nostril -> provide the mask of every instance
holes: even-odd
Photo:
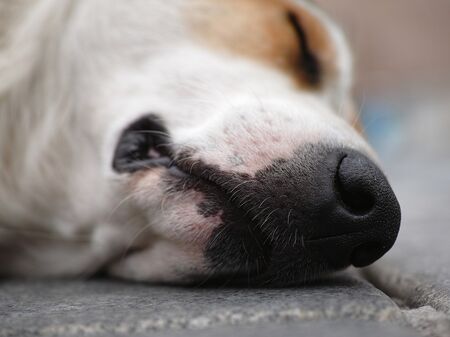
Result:
[[[352,158],[345,156],[340,162],[338,166],[335,181],[335,187],[338,200],[340,201],[343,207],[353,214],[362,216],[369,213],[375,205],[375,200],[374,196],[371,192],[371,184],[373,183],[373,179],[368,175],[366,170],[362,169]]]
[[[358,268],[367,266],[371,264],[383,256],[386,251],[384,245],[380,242],[369,242],[356,247],[353,251],[351,255],[350,262],[353,266],[358,267]]]

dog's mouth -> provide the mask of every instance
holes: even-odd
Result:
[[[284,265],[290,269],[281,269],[289,280],[294,280],[301,271],[303,264],[309,263],[308,271],[315,270],[309,261],[313,256],[306,255],[306,247],[296,240],[293,246],[289,248],[280,239],[278,243],[275,237],[286,234],[290,243],[289,233],[273,230],[268,221],[271,214],[278,210],[278,206],[260,207],[263,203],[253,192],[262,190],[261,181],[241,173],[225,172],[218,167],[195,159],[195,153],[178,148],[172,144],[170,135],[160,119],[154,115],[147,115],[134,122],[123,131],[117,145],[113,162],[113,167],[118,173],[131,174],[138,172],[151,171],[156,168],[165,168],[165,173],[161,176],[169,194],[184,193],[194,190],[202,194],[204,200],[196,204],[198,214],[206,218],[220,216],[221,224],[214,229],[204,249],[204,254],[211,272],[208,277],[212,282],[224,280],[234,284],[258,284],[279,279],[284,280],[277,264]],[[291,256],[306,256],[303,258],[282,259],[276,251],[281,250],[289,250]]]

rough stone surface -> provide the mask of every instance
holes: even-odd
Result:
[[[417,330],[428,336],[439,337],[446,337],[450,336],[450,321],[447,315],[441,312],[437,311],[433,308],[429,306],[423,306],[415,309],[404,310],[404,314],[406,319],[411,326],[412,327]]]
[[[383,336],[390,337],[420,337],[417,333],[409,329],[403,328],[393,324],[373,322],[349,320],[340,320],[342,321],[313,322],[300,322],[281,324],[271,323],[259,324],[243,327],[221,327],[213,329],[206,329],[202,331],[197,331],[195,337],[227,337],[231,336],[246,337],[276,336],[285,337],[324,337],[328,336],[337,337],[379,337]],[[185,337],[184,332],[174,331],[170,331],[165,333],[153,335],[155,337]]]
[[[7,281],[0,284],[0,336],[142,336],[158,332],[168,336],[183,329],[182,336],[197,336],[198,331],[214,327],[239,327],[261,323],[274,323],[349,320],[402,323],[402,314],[396,304],[388,297],[366,282],[347,275],[340,275],[317,284],[295,289],[243,289],[155,287],[142,284],[130,284],[105,280],[79,281],[45,281],[39,282]],[[359,328],[349,323],[348,327],[356,332]],[[258,336],[273,336],[269,333]],[[326,328],[317,327],[319,332]],[[289,329],[287,326],[278,329]]]
[[[378,287],[393,297],[400,298],[406,308],[405,315],[408,321],[427,336],[450,336],[450,157],[430,158],[423,156],[414,159],[398,160],[396,166],[391,168],[393,185],[402,207],[402,226],[398,240],[391,252],[379,262],[365,271],[365,275]]]

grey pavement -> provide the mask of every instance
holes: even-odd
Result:
[[[439,158],[424,155],[404,160],[396,160],[396,165],[390,168],[393,185],[402,206],[402,227],[396,244],[387,256],[373,266],[364,271],[364,275],[377,286],[392,297],[398,298],[405,308],[404,312],[406,318],[414,327],[431,336],[450,336],[450,151]]]
[[[273,324],[319,321],[343,321],[353,320],[367,322],[393,322],[401,337],[405,329],[401,311],[391,299],[365,281],[346,274],[333,277],[317,284],[299,288],[283,289],[250,289],[154,287],[143,284],[133,284],[103,280],[34,282],[16,281],[3,282],[0,288],[0,336],[140,336],[153,335],[157,332],[166,337],[183,330],[183,336],[197,335],[198,331],[217,327],[238,329],[243,326],[260,323]],[[345,325],[357,332],[359,329],[375,330],[373,326],[369,327],[349,323]],[[317,327],[317,332],[323,332],[326,327]],[[289,328],[282,325],[279,331]],[[264,337],[272,334],[259,334]]]
[[[337,337],[414,337],[418,336],[415,332],[390,323],[384,323],[349,320],[340,320],[336,321],[302,322],[290,322],[283,324],[270,323],[250,325],[242,327],[230,326],[204,330],[196,332],[196,337],[207,337],[211,336],[218,337],[226,337],[230,336],[247,337],[273,336],[288,337],[324,337],[328,336]],[[168,332],[170,333],[158,334],[154,337],[185,337],[184,332]]]

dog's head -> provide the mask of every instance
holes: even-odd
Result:
[[[278,0],[191,0],[173,2],[169,5],[159,1],[126,8],[116,8],[115,22],[98,22],[104,27],[111,26],[102,44],[92,46],[92,64],[99,67],[89,84],[92,89],[92,127],[107,131],[102,144],[111,178],[128,217],[139,224],[128,254],[112,265],[111,272],[119,276],[143,280],[172,282],[216,278],[261,282],[288,283],[312,279],[325,272],[337,270],[350,265],[365,266],[377,260],[391,248],[399,231],[400,212],[398,203],[385,177],[375,163],[374,154],[359,131],[350,98],[351,61],[344,39],[334,25],[319,11],[309,3]],[[107,71],[100,69],[105,55],[111,59]]]

